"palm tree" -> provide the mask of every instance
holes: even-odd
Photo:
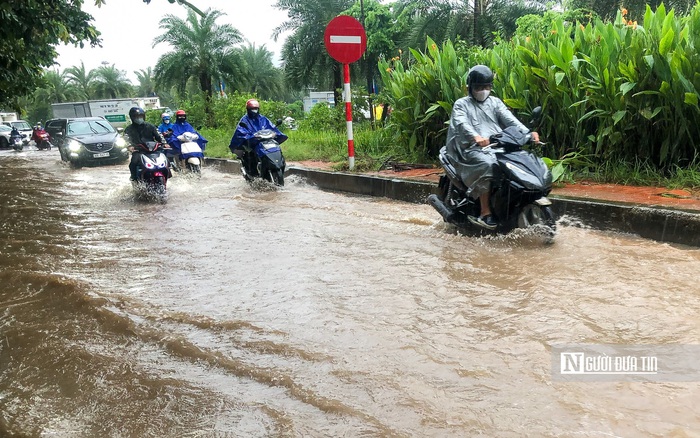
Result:
[[[308,86],[320,87],[325,88],[331,86],[336,92],[336,103],[341,100],[338,91],[343,85],[341,66],[329,56],[324,48],[324,34],[327,24],[336,16],[347,9],[353,4],[355,0],[277,0],[276,8],[287,10],[290,20],[275,28],[272,35],[275,40],[283,33],[289,31],[293,31],[283,45],[282,56],[285,66],[285,76],[289,85],[296,89],[301,89]]]
[[[78,97],[78,90],[70,82],[65,71],[59,73],[58,69],[44,72],[42,80],[43,85],[39,88],[37,90],[34,95],[35,100],[56,103],[66,102],[74,100]]]
[[[515,31],[515,20],[524,14],[542,13],[545,9],[544,3],[539,0],[514,0],[401,0],[397,6],[397,14],[407,11],[414,17],[411,29],[405,42],[406,46],[416,48],[423,47],[428,37],[440,42],[459,39],[466,41],[473,45],[477,45],[485,47],[493,43],[495,34],[508,39]]]
[[[68,79],[76,88],[81,94],[83,99],[88,100],[93,99],[93,90],[95,75],[94,70],[87,71],[82,60],[81,65],[68,68],[65,71],[67,74]]]
[[[131,97],[132,91],[132,86],[130,82],[126,77],[124,71],[117,69],[114,65],[108,66],[104,65],[96,69],[95,74],[95,92],[98,98],[109,98],[114,99],[120,97]]]
[[[210,114],[210,103],[214,84],[224,81],[230,85],[232,89],[236,89],[236,80],[243,69],[242,62],[234,45],[243,41],[239,31],[229,24],[218,25],[214,22],[224,14],[220,11],[208,9],[203,16],[198,19],[194,12],[189,11],[186,21],[172,15],[166,15],[160,22],[160,27],[165,32],[154,39],[153,46],[166,42],[173,46],[173,50],[161,56],[156,65],[154,73],[157,86],[167,88],[174,85],[180,93],[184,94],[188,80],[192,78],[196,79],[202,92],[206,93],[207,100],[206,109]]]
[[[137,88],[137,94],[142,97],[149,96],[156,96],[155,87],[155,81],[151,67],[149,67],[145,70],[133,71],[137,77],[139,84]]]
[[[241,57],[245,64],[245,73],[243,77],[244,90],[255,94],[264,99],[278,99],[282,93],[283,89],[282,83],[283,79],[281,70],[273,65],[272,61],[273,53],[266,49],[265,44],[257,49],[254,44],[249,44],[240,50]]]

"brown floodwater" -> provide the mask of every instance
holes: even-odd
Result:
[[[135,201],[125,165],[74,170],[61,164],[57,152],[0,152],[0,437],[346,437],[697,436],[700,426],[700,382],[560,382],[551,377],[551,346],[557,344],[697,344],[700,333],[700,250],[577,227],[573,218],[561,221],[555,244],[547,245],[532,237],[480,238],[463,236],[443,224],[430,206],[324,192],[293,178],[279,192],[249,187],[240,177],[205,168],[202,180],[171,179],[167,205]]]

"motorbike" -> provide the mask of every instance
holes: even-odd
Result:
[[[194,174],[201,176],[201,168],[204,157],[203,150],[197,142],[200,136],[196,133],[190,132],[186,132],[177,137],[180,142],[180,154],[179,158],[184,161],[187,169]]]
[[[261,178],[278,186],[284,186],[284,174],[286,163],[279,144],[276,139],[278,134],[272,129],[264,129],[258,131],[253,134],[253,139],[244,144],[245,153],[240,157],[241,163],[241,171],[246,181],[250,182],[254,181],[256,177]]]
[[[168,164],[163,145],[157,142],[148,142],[144,144],[139,144],[135,147],[136,151],[140,152],[140,162],[137,166],[137,174],[136,181],[132,181],[134,186],[141,194],[149,198],[153,198],[158,201],[163,202],[167,201],[167,180],[171,177],[171,173]]]
[[[23,139],[19,136],[11,136],[10,139],[10,144],[13,148],[15,151],[20,152],[23,150],[24,144]]]
[[[507,233],[517,228],[525,229],[533,227],[542,232],[548,237],[553,237],[556,230],[556,220],[551,207],[553,203],[547,198],[552,188],[552,174],[542,159],[530,151],[522,148],[532,141],[531,132],[523,133],[516,127],[510,127],[491,137],[489,146],[495,152],[497,163],[495,167],[490,192],[491,209],[498,223],[495,233]],[[438,193],[429,195],[427,200],[443,217],[444,221],[463,228],[477,228],[482,231],[487,231],[468,221],[469,216],[478,217],[480,213],[480,201],[467,195],[468,191],[446,151],[446,146],[440,150],[439,159],[445,173],[441,176],[438,186]],[[542,109],[538,107],[532,112],[537,119]]]
[[[35,142],[38,149],[41,150],[52,150],[52,145],[50,141],[50,136],[45,130],[41,129],[34,132],[32,138]]]

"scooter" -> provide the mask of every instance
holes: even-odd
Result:
[[[194,174],[201,177],[201,168],[204,157],[203,150],[197,142],[199,135],[192,132],[186,132],[177,137],[180,142],[180,154],[179,158],[184,161],[188,170]]]
[[[137,174],[136,181],[133,181],[134,188],[138,190],[140,194],[147,198],[154,199],[160,202],[165,202],[167,199],[167,181],[171,174],[166,156],[163,150],[162,144],[155,142],[148,142],[144,144],[137,144],[136,149],[141,153],[140,162],[137,167]]]
[[[13,136],[15,137],[10,137],[10,144],[13,148],[15,151],[20,152],[23,150],[24,144],[23,139],[19,136]]]
[[[542,159],[533,153],[522,147],[531,142],[532,136],[530,132],[523,133],[516,127],[510,127],[491,137],[489,146],[495,153],[497,161],[490,191],[491,209],[498,223],[495,233],[507,233],[517,228],[524,229],[534,227],[548,237],[553,237],[556,230],[556,220],[551,207],[553,203],[547,198],[552,188],[552,174]],[[446,146],[440,150],[439,159],[445,173],[440,179],[437,194],[428,195],[428,201],[443,217],[444,221],[463,228],[475,228],[486,231],[468,221],[469,216],[478,217],[480,213],[480,201],[467,195],[468,189],[463,183],[453,163],[446,153]],[[539,118],[540,107],[533,111],[534,116]]]
[[[50,141],[50,136],[44,129],[33,132],[32,139],[36,142],[37,149],[42,150],[52,150],[52,145]]]
[[[241,163],[241,170],[246,181],[251,182],[257,177],[261,178],[278,186],[284,186],[284,174],[286,163],[279,144],[276,139],[278,134],[273,129],[263,129],[253,134],[253,139],[244,144],[245,153],[240,157]]]

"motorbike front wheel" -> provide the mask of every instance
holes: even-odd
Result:
[[[274,184],[281,187],[284,186],[284,174],[282,170],[280,169],[276,169],[278,170],[269,170],[270,177],[270,181]]]
[[[541,206],[533,203],[527,205],[523,208],[518,216],[518,228],[526,228],[538,226],[542,226],[548,228],[553,234],[556,230],[556,223],[552,209],[548,206]]]

